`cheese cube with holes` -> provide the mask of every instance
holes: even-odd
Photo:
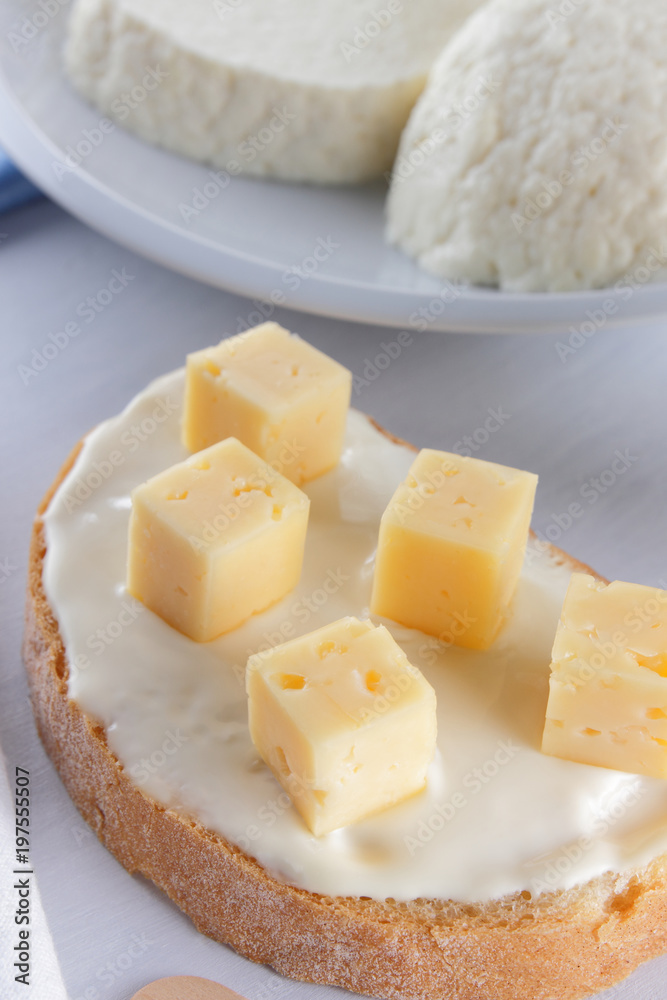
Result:
[[[436,697],[431,686],[407,658],[385,627],[346,617],[312,633],[250,657],[247,667],[250,734],[258,751],[289,795],[311,831],[318,836],[368,817],[424,789],[427,769],[434,754],[436,737]]]
[[[186,448],[195,452],[231,435],[235,436],[293,482],[300,484],[328,471],[338,463],[342,449],[351,392],[351,373],[338,363],[275,323],[265,323],[240,335],[224,340],[218,345],[190,354],[187,359],[182,437]]]
[[[305,494],[236,439],[229,438],[162,472],[133,490],[129,534],[128,591],[171,625],[196,641],[207,641],[242,624],[247,618],[280,600],[298,583],[301,572],[310,501]]]
[[[417,456],[405,481],[397,488],[381,520],[371,603],[371,612],[437,637],[446,643],[481,649],[490,647],[507,615],[522,567],[537,483],[537,475],[473,458],[424,448]]]
[[[667,778],[667,591],[618,581],[607,585],[586,574],[574,573],[566,596],[553,647],[549,695],[542,748],[545,753],[584,763],[661,778]]]

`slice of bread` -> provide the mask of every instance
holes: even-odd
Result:
[[[667,856],[659,856],[643,870],[609,872],[568,891],[544,893],[533,899],[527,891],[477,905],[424,897],[407,903],[385,900],[321,896],[275,880],[250,856],[201,825],[157,804],[136,786],[108,747],[104,730],[68,697],[68,655],[42,581],[46,546],[43,516],[56,489],[76,459],[80,445],[72,453],[39,508],[31,541],[24,652],[39,734],[75,804],[101,840],[128,871],[142,873],[167,893],[205,935],[231,945],[250,960],[267,964],[293,978],[341,987],[376,997],[406,1000],[561,1000],[589,995],[625,977],[639,964],[667,950]],[[555,548],[553,558],[573,569],[591,571]]]

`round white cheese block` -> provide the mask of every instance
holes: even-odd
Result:
[[[390,168],[402,129],[439,49],[482,0],[204,0],[77,0],[71,14],[66,52],[66,69],[75,87],[107,115],[148,140],[214,166],[232,176],[238,172],[317,182],[352,182],[371,178]]]

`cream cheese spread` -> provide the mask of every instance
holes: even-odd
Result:
[[[45,589],[65,643],[70,664],[69,695],[104,726],[110,748],[136,784],[158,803],[213,830],[252,855],[276,878],[317,893],[408,900],[419,897],[482,901],[520,890],[539,891],[569,887],[607,871],[641,866],[667,850],[667,784],[658,780],[548,757],[539,752],[548,694],[550,651],[571,571],[536,543],[530,544],[509,620],[490,651],[467,650],[385,621],[398,643],[437,691],[438,747],[424,792],[369,819],[318,838],[312,836],[253,747],[248,730],[243,668],[250,654],[348,615],[367,619],[380,517],[396,486],[411,465],[415,452],[378,431],[364,414],[351,411],[340,466],[304,487],[312,502],[304,568],[299,586],[278,604],[227,635],[202,645],[186,638],[129,596],[125,588],[130,491],[138,484],[187,456],[179,436],[184,379],[181,369],[152,383],[119,415],[95,428],[46,511]]]

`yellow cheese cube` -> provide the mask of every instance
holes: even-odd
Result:
[[[153,477],[133,491],[129,534],[128,591],[179,631],[198,641],[207,641],[240,625],[253,614],[278,601],[298,583],[301,572],[310,501],[303,492],[232,437],[209,448]]]
[[[522,566],[537,482],[534,474],[471,458],[425,448],[417,456],[405,481],[398,487],[381,520],[371,603],[371,612],[423,631],[449,643],[479,649],[489,648],[507,614]]]
[[[266,323],[239,335],[225,340],[218,345],[190,354],[187,359],[185,396],[182,435],[185,446],[192,451],[197,451],[231,435],[236,437],[292,481],[299,484],[326,472],[338,463],[342,448],[351,391],[351,372],[301,339],[274,323]]]
[[[247,669],[250,734],[258,751],[290,796],[312,832],[318,836],[366,817],[420,791],[425,785],[427,768],[434,754],[436,737],[436,703],[434,689],[410,663],[385,627],[352,618],[346,618],[311,633],[249,658]]]
[[[606,585],[586,574],[574,573],[569,586],[553,646],[549,696],[542,748],[543,752],[575,761],[667,779],[667,591],[619,581]]]

